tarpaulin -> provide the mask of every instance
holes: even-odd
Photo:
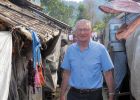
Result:
[[[126,47],[128,62],[129,67],[131,76],[130,82],[131,80],[131,90],[132,94],[136,100],[140,100],[140,52],[139,54],[140,50],[140,43],[139,45],[140,41],[140,27],[138,27],[133,34],[132,34],[127,38],[126,43]]]
[[[12,49],[12,36],[10,32],[6,31],[1,31],[0,34],[0,100],[7,100],[9,91],[9,87],[11,75],[11,65]]]
[[[107,47],[112,59],[114,66],[114,74],[115,88],[115,92],[119,92],[121,87],[121,85],[126,74],[126,70],[127,66],[126,61],[127,60],[126,57],[125,48],[124,41],[120,41],[116,39],[115,35],[120,26],[121,26],[122,22],[120,19],[116,18],[112,18],[108,23],[105,31],[105,43],[104,43],[106,47]]]
[[[48,81],[50,84],[52,88],[53,86],[53,91],[56,90],[57,83],[58,77],[57,76],[57,72],[59,64],[60,51],[61,45],[61,36],[58,36],[54,42],[55,43],[51,43],[55,46],[54,47],[51,51],[50,53],[46,58],[49,68],[47,69],[50,69],[51,75],[52,76],[48,75],[47,76],[46,75],[47,79],[51,79]]]
[[[133,22],[128,25],[124,26],[122,26],[116,34],[116,38],[119,40],[123,39],[127,39],[137,28],[138,26],[139,28],[140,22],[140,16],[136,18]]]
[[[99,6],[100,10],[101,10],[106,13],[114,13],[112,14],[124,12],[135,13],[140,13],[140,3],[136,2],[132,0],[113,0],[109,2],[108,2],[103,5],[101,5]]]

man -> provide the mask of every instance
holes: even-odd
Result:
[[[102,72],[104,73],[105,79],[107,83],[109,92],[109,100],[113,100],[114,96],[114,93],[113,78],[111,69],[113,69],[113,65],[108,53],[107,52],[104,46],[91,40],[91,33],[92,35],[91,25],[90,21],[86,20],[87,19],[82,19],[77,22],[75,28],[75,33],[77,38],[77,42],[70,45],[64,57],[64,60],[62,64],[62,68],[64,69],[63,76],[63,80],[61,86],[60,100],[65,100],[65,96],[68,86],[70,86],[70,89],[67,95],[67,100],[103,100],[102,93],[102,89],[103,79]]]

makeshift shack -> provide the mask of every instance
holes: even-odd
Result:
[[[0,86],[0,100],[41,100],[48,97],[50,93],[51,96],[54,91],[55,93],[57,82],[56,84],[57,78],[57,71],[59,60],[60,52],[61,36],[68,33],[71,29],[68,25],[53,18],[42,12],[40,7],[37,6],[26,0],[10,0],[12,1],[5,0],[1,0],[0,3],[0,65],[0,81],[1,79]],[[33,85],[34,83],[34,78],[32,75],[34,72],[33,66],[31,62],[33,59],[33,52],[32,43],[33,39],[32,36],[32,32],[35,32],[40,41],[41,47],[40,47],[42,59],[42,70],[43,76],[45,80],[45,85],[42,86],[44,87],[37,87]],[[51,100],[51,97],[50,99],[47,100]]]
[[[122,23],[120,24],[117,20],[117,24],[114,20],[114,24],[112,24],[113,28],[116,28],[113,26],[118,26],[118,30],[113,33],[115,34],[113,34],[115,38],[114,39],[118,41],[124,41],[125,49],[127,50],[124,50],[127,56],[127,62],[129,67],[129,71],[128,69],[127,72],[129,75],[128,77],[130,77],[129,79],[130,85],[130,92],[120,93],[117,95],[120,96],[127,95],[127,99],[126,98],[120,99],[122,98],[117,98],[117,100],[125,100],[123,99],[129,100],[139,100],[140,98],[140,75],[139,71],[140,67],[139,58],[140,60],[140,54],[138,53],[140,50],[140,44],[139,46],[140,40],[140,19],[140,5],[139,0],[113,0],[103,5],[102,5],[99,7],[102,11],[107,13],[118,14],[118,16],[114,18],[117,19]],[[112,51],[114,49],[118,50],[118,46],[119,46],[122,52],[122,46],[120,45],[112,45],[110,50]],[[124,86],[125,86],[129,83],[123,82]],[[123,71],[125,70],[119,70],[118,73]],[[121,76],[125,73],[123,73],[118,76]],[[110,32],[106,33],[104,34],[110,34],[108,33]],[[113,17],[111,20],[114,19]],[[106,27],[109,28],[109,26]],[[115,41],[114,44],[116,43]],[[121,57],[120,59],[122,59]],[[119,51],[120,53],[120,50]]]

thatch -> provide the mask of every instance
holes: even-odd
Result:
[[[47,42],[51,39],[56,36],[62,31],[66,33],[70,28],[69,26],[51,17],[43,13],[37,9],[33,8],[30,8],[24,9],[8,1],[1,1],[0,4],[0,21],[4,21],[8,26],[9,27],[13,28],[14,30],[19,31],[24,35],[30,40],[31,40],[31,35],[29,31],[26,29],[31,29],[37,32],[39,36],[41,39],[42,43],[46,43]]]

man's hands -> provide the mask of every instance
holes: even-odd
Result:
[[[60,96],[60,100],[65,100],[65,96]],[[110,98],[110,100],[111,100],[111,99]]]
[[[109,100],[114,100],[114,94],[115,90],[114,89],[114,85],[113,72],[114,71],[110,70],[104,73],[105,78],[108,88],[109,96]]]
[[[115,100],[114,97],[114,95],[109,95],[109,100]]]
[[[61,86],[60,96],[60,100],[65,100],[65,94],[68,87],[68,82],[70,74],[70,71],[66,70],[64,70],[63,75],[63,77],[61,78],[63,78]]]

